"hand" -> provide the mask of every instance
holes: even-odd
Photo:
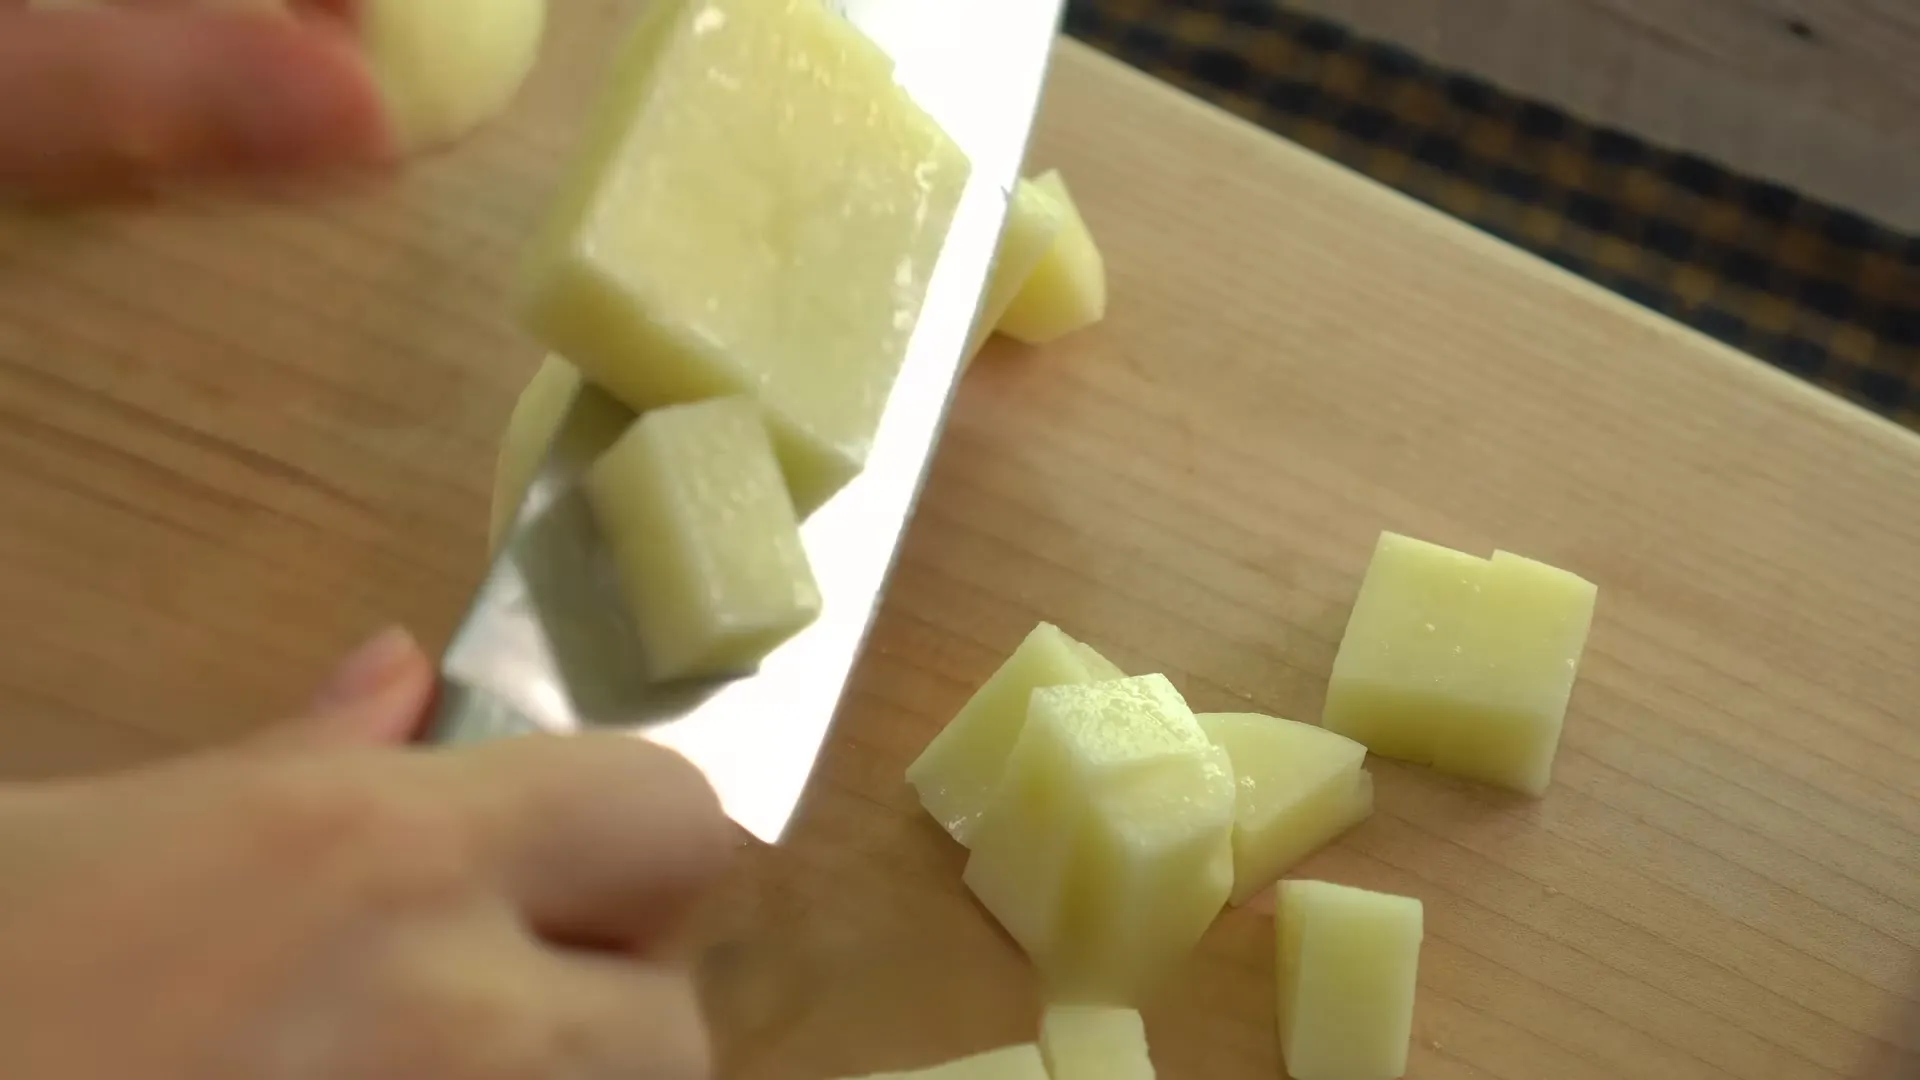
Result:
[[[292,0],[288,14],[223,0],[119,0],[111,7],[32,11],[27,0],[0,0],[0,198],[67,199],[137,191],[162,180],[227,174],[279,175],[383,160],[392,152],[381,98],[347,27],[349,0]]]
[[[432,669],[404,635],[386,634],[352,659],[309,720],[224,751],[111,777],[0,789],[0,1077],[53,1080],[695,1080],[710,1072],[705,1033],[689,977],[662,956],[663,936],[724,863],[732,834],[703,778],[679,757],[630,737],[527,739],[457,750],[393,749],[416,727],[433,689]]]

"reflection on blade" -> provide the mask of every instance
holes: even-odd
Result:
[[[664,688],[644,684],[638,641],[614,586],[593,518],[572,479],[632,416],[592,388],[581,391],[485,588],[449,650],[444,666],[450,693],[435,738],[456,741],[470,722],[492,736],[505,709],[517,710],[546,731],[608,725],[630,729],[685,755],[708,775],[730,816],[764,841],[778,840],[799,801],[878,603],[938,437],[1020,169],[1061,12],[1061,0],[841,0],[844,14],[894,56],[898,80],[968,153],[974,165],[864,471],[808,519],[801,530],[824,602],[820,619],[769,656],[755,674],[728,681]]]

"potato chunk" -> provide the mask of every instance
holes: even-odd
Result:
[[[1361,768],[1367,748],[1353,740],[1315,726],[1257,714],[1202,714],[1197,718],[1210,739],[1228,752],[1236,779],[1237,797],[1233,841],[1235,872],[1231,903],[1241,905],[1279,879],[1287,870],[1372,813],[1372,778]]]
[[[926,810],[960,843],[967,844],[971,830],[985,810],[1026,721],[1031,693],[1040,687],[1120,678],[1123,674],[1095,650],[1075,640],[1051,624],[1039,624],[910,765],[905,776],[916,789]]]
[[[799,534],[795,513],[755,405],[744,398],[724,398],[645,413],[588,471],[585,485],[639,630],[649,674],[657,681],[741,673],[816,617],[822,603]]]
[[[1053,247],[1066,222],[1066,210],[1054,195],[1028,178],[1019,182],[1009,205],[1008,216],[969,350],[969,360],[997,328],[1003,316]]]
[[[1032,180],[1033,187],[1053,199],[1063,219],[1054,242],[1000,318],[997,330],[1027,344],[1044,344],[1102,320],[1107,306],[1107,284],[1104,258],[1059,172],[1052,170]]]
[[[1575,575],[1501,551],[1486,560],[1387,532],[1382,536],[1364,580],[1333,667],[1324,714],[1325,727],[1360,741],[1376,753],[1426,764],[1463,777],[1538,796],[1547,788],[1565,714],[1594,609],[1596,587]]]
[[[974,830],[964,881],[1035,962],[1058,1002],[1133,1005],[1184,958],[1219,912],[1231,887],[1234,786],[1227,754],[1209,741],[1185,703],[1162,675],[1033,690],[1028,716],[996,792]]]
[[[1278,1024],[1287,1073],[1296,1080],[1392,1080],[1405,1073],[1417,977],[1418,953],[1423,934],[1423,906],[1419,900],[1315,881],[1288,881],[1281,884],[1277,920]]]
[[[589,138],[535,243],[524,273],[522,315],[534,335],[636,411],[736,393],[754,397],[762,407],[796,504],[803,513],[816,507],[860,470],[896,378],[970,168],[968,158],[893,80],[891,60],[872,41],[818,0],[663,0],[648,7],[605,92]]]
[[[1148,1054],[1148,1045],[1141,1015],[1133,1009],[1106,1006],[1054,1005],[1044,1013],[1040,1045],[1052,1080],[1155,1080],[1155,1071]]]
[[[559,357],[549,355],[544,360],[516,400],[501,440],[496,463],[490,512],[489,549],[498,547],[521,503],[557,428],[583,383],[576,369]]]

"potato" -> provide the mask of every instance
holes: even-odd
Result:
[[[1031,181],[1034,190],[1052,199],[1062,219],[1053,243],[999,319],[997,331],[1027,344],[1044,344],[1100,321],[1106,313],[1107,283],[1104,258],[1059,171],[1049,171]]]
[[[1376,753],[1426,764],[1463,777],[1538,796],[1547,788],[1567,705],[1591,621],[1597,591],[1592,584],[1572,574],[1501,551],[1486,560],[1387,532],[1381,537],[1359,593],[1333,667],[1323,718],[1326,729],[1354,738]]]
[[[897,375],[970,168],[969,159],[895,81],[884,51],[817,0],[663,0],[649,7],[617,65],[581,151],[523,270],[521,309],[528,329],[597,384],[638,411],[725,394],[750,394],[762,405],[796,503],[805,514],[860,471]]]
[[[1197,718],[1210,739],[1228,752],[1238,785],[1234,834],[1235,880],[1230,902],[1242,905],[1281,877],[1286,871],[1372,812],[1372,779],[1362,768],[1366,748],[1357,742],[1319,727],[1257,714],[1202,714]]]
[[[642,415],[588,471],[584,485],[639,630],[649,676],[659,681],[742,673],[818,616],[822,601],[803,547],[794,510],[755,403],[737,397],[664,408]]]
[[[1042,1019],[1041,1048],[1051,1080],[1155,1080],[1155,1071],[1148,1055],[1148,1045],[1141,1015],[1133,1009],[1105,1006],[1057,1005],[1048,1008]]]
[[[1232,883],[1234,781],[1226,753],[1211,743],[1184,701],[1163,675],[1034,689],[1027,718],[995,793],[970,836],[972,847],[963,880],[1038,965],[1056,1002],[1135,1005],[1192,949],[1224,904]]]
[[[1282,883],[1276,920],[1278,995],[1277,1016],[1286,1070],[1294,1080],[1392,1080],[1405,1073],[1417,978],[1418,954],[1423,934],[1423,906],[1419,900],[1315,881],[1289,881]]]
[[[1054,195],[1031,180],[1023,179],[1018,184],[1009,205],[1008,216],[968,352],[969,362],[993,331],[1054,245],[1066,222],[1066,210]]]
[[[497,549],[559,424],[582,384],[578,371],[559,357],[548,355],[516,400],[501,441],[496,461],[490,517],[489,548]]]
[[[906,778],[918,791],[924,808],[963,846],[998,785],[1010,754],[1026,723],[1029,701],[1035,688],[1121,678],[1121,672],[1097,652],[1047,623],[1039,624],[907,769]]]

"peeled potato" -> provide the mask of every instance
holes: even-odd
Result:
[[[516,513],[553,434],[583,382],[577,370],[558,356],[548,356],[518,397],[503,434],[496,463],[490,518],[489,546],[496,549]]]
[[[534,66],[545,24],[546,0],[361,0],[358,22],[370,65],[380,83],[399,144],[406,150],[427,149],[455,141],[506,108]]]
[[[1053,248],[1057,237],[1065,224],[1066,209],[1052,193],[1027,179],[1021,179],[1009,204],[1008,217],[968,350],[969,363],[1021,292],[1037,268]]]
[[[1096,323],[1104,317],[1107,304],[1107,284],[1104,258],[1061,175],[1055,170],[1032,179],[1030,187],[1052,199],[1061,217],[1051,248],[1045,253],[997,321],[998,332],[1026,344],[1041,345]]]

